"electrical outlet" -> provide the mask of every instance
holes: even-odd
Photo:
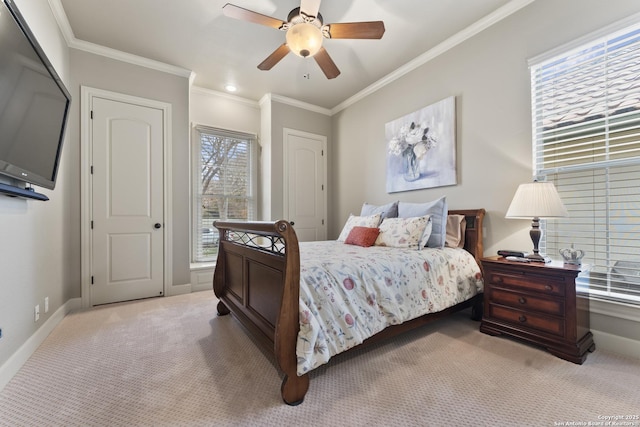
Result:
[[[40,309],[39,305],[36,305],[35,308],[35,321],[36,323],[39,319],[40,315]]]
[[[49,297],[45,297],[44,302],[44,312],[47,313],[48,313],[49,309]]]

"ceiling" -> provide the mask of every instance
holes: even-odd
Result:
[[[58,20],[67,26],[65,35],[76,43],[90,42],[83,46],[102,46],[192,71],[195,75],[194,85],[222,93],[227,82],[238,86],[235,95],[256,101],[268,92],[330,109],[359,93],[409,62],[462,33],[488,25],[500,17],[528,4],[531,0],[324,0],[319,7],[325,23],[383,20],[387,30],[381,40],[325,39],[323,44],[342,73],[336,78],[328,81],[313,59],[303,59],[290,53],[269,71],[258,70],[257,65],[285,41],[285,33],[273,28],[230,18],[222,14],[222,7],[228,2],[284,21],[290,11],[300,5],[298,0],[189,0],[160,2],[155,0],[53,0],[63,7],[68,23]]]

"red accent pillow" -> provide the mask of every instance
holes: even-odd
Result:
[[[356,245],[364,247],[368,247],[373,246],[380,232],[379,228],[374,228],[358,226],[353,227],[345,241],[345,244],[349,244]]]

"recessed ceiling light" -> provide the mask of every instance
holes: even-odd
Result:
[[[237,90],[236,86],[232,85],[233,84],[229,84],[225,85],[225,90],[227,90],[229,92],[235,92]]]

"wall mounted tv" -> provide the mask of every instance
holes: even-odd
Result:
[[[13,0],[0,0],[0,179],[0,191],[10,195],[47,200],[47,197],[34,191],[31,187],[25,189],[25,182],[49,189],[54,189],[61,155],[65,129],[68,118],[71,98],[69,93],[34,36]]]

